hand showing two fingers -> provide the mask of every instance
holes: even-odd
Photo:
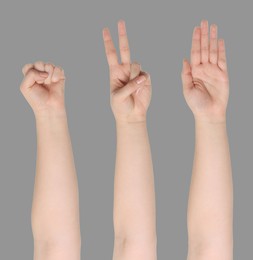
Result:
[[[111,107],[115,117],[116,121],[121,121],[127,123],[146,121],[146,114],[151,98],[151,83],[150,76],[146,73],[142,71],[140,65],[137,63],[131,63],[129,45],[124,21],[119,21],[118,25],[119,43],[121,59],[121,63],[118,62],[117,53],[112,40],[109,29],[105,28],[103,31],[103,36],[106,54],[110,72],[110,87]]]
[[[64,71],[59,67],[57,67],[50,63],[46,63],[39,61],[32,64],[27,64],[23,67],[22,71],[24,75],[24,78],[20,86],[20,90],[32,108],[35,114],[44,113],[58,112],[60,113],[64,111],[64,88],[65,80]]]

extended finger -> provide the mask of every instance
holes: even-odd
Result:
[[[30,88],[36,83],[41,84],[39,83],[43,82],[48,75],[49,74],[45,72],[41,72],[35,69],[30,69],[27,73],[22,82],[20,86],[20,90],[23,91],[24,91]]]
[[[115,47],[112,40],[110,32],[108,28],[104,28],[103,31],[103,37],[105,49],[106,54],[107,58],[107,59],[109,66],[118,65],[118,61],[117,54]]]
[[[119,43],[120,52],[121,58],[121,62],[129,64],[131,62],[130,59],[130,51],[128,39],[126,29],[125,22],[122,20],[121,19],[118,23],[118,27]]]
[[[201,32],[200,27],[195,27],[193,32],[192,39],[191,59],[191,64],[194,65],[199,65],[201,60],[201,47],[200,38],[201,40],[200,34]]]
[[[201,23],[201,62],[203,63],[207,63],[209,60],[209,46],[208,27],[208,21],[204,20]]]
[[[214,23],[212,26],[211,24],[210,31],[210,51],[209,58],[211,63],[213,64],[217,64],[218,56],[218,51],[217,34],[217,27]]]
[[[225,43],[223,39],[219,39],[218,44],[218,65],[221,69],[225,71],[226,70],[227,70],[226,52],[225,47]]]

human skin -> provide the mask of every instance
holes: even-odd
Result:
[[[156,252],[156,231],[155,198],[154,181],[152,160],[146,121],[146,116],[151,97],[151,83],[150,76],[146,73],[142,71],[139,63],[131,63],[129,45],[124,21],[119,21],[118,26],[119,42],[121,58],[121,63],[119,63],[115,48],[108,28],[104,28],[103,33],[105,48],[110,74],[110,103],[115,118],[117,139],[114,190],[114,208],[113,212],[114,232],[114,243],[113,260],[153,260],[157,259]]]
[[[188,260],[233,260],[233,188],[232,173],[228,140],[226,122],[226,111],[229,95],[229,82],[225,50],[224,39],[217,39],[217,26],[213,24],[210,28],[210,38],[208,22],[203,20],[200,27],[195,27],[192,40],[191,60],[190,64],[186,59],[183,62],[182,79],[184,97],[194,116],[195,122],[195,151],[189,196],[187,217],[188,237]]]
[[[76,260],[80,259],[81,240],[79,218],[79,202],[78,185],[68,126],[64,98],[65,79],[64,72],[61,68],[49,63],[45,63],[40,61],[33,64],[28,64],[23,67],[24,78],[21,84],[20,89],[33,111],[35,116],[37,133],[37,153],[36,172],[31,215],[32,229],[34,241],[34,260],[67,260],[71,259]]]

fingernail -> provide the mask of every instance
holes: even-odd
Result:
[[[38,74],[42,77],[46,77],[44,78],[48,77],[48,73],[46,72],[41,72]]]
[[[136,83],[139,84],[144,83],[142,82],[146,81],[146,77],[143,75],[142,75],[136,79]]]
[[[138,88],[136,92],[137,96],[138,95],[142,88]]]

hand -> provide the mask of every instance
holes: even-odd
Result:
[[[141,71],[140,65],[136,63],[131,64],[129,45],[124,21],[119,21],[118,26],[119,42],[121,58],[121,63],[118,63],[118,57],[108,28],[103,29],[103,36],[106,54],[110,72],[110,95],[111,107],[115,117],[116,121],[125,122],[138,122],[146,120],[146,114],[151,98],[151,83],[150,76],[146,73]]]
[[[64,71],[59,67],[57,67],[52,64],[39,61],[33,64],[27,64],[23,67],[22,71],[24,75],[23,83],[22,81],[20,88],[22,93],[34,111],[35,115],[63,114],[65,113],[64,96],[64,90],[65,80]]]
[[[186,60],[184,60],[182,73],[183,91],[186,101],[194,115],[195,119],[211,122],[224,122],[226,119],[226,110],[229,94],[229,83],[226,59],[224,40],[221,39],[217,40],[217,25],[211,25],[210,30],[210,40],[209,42],[208,22],[204,20],[201,23],[201,27],[195,27],[192,40],[191,60],[191,64]]]

